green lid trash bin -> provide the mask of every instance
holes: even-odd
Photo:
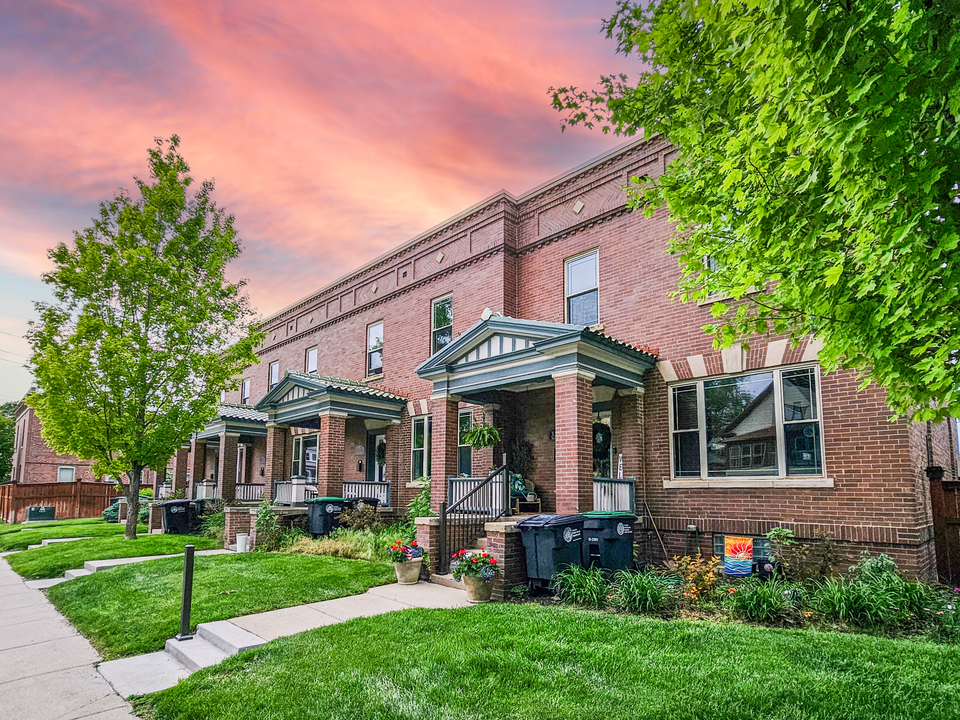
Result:
[[[320,497],[307,500],[308,517],[311,534],[315,537],[329,534],[332,530],[340,527],[339,517],[343,510],[349,505],[349,501],[341,497]]]
[[[582,562],[585,567],[596,566],[610,571],[625,570],[633,567],[634,555],[634,527],[637,517],[629,512],[602,511],[584,512],[584,536],[582,544]]]
[[[161,503],[164,534],[192,534],[197,524],[197,516],[195,504],[188,500],[174,500]]]
[[[27,522],[36,522],[53,521],[55,518],[55,507],[47,506],[33,506],[27,508],[26,519]]]
[[[527,575],[530,580],[541,584],[548,583],[553,575],[571,565],[581,565],[581,545],[584,523],[584,515],[575,514],[571,515],[538,515],[516,522],[521,531],[522,542],[525,550]]]

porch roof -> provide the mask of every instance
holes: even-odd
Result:
[[[203,430],[196,434],[197,439],[208,439],[215,438],[224,432],[255,436],[266,436],[266,428],[267,414],[256,410],[255,406],[230,403],[221,403],[214,419],[207,423]]]
[[[624,388],[643,386],[642,374],[658,361],[655,353],[616,339],[585,326],[493,316],[476,324],[417,368],[419,377],[433,381],[435,393],[480,397],[487,391],[520,387],[550,380],[555,373],[579,369],[596,375],[595,384]]]
[[[265,414],[270,422],[293,423],[300,421],[313,421],[321,415],[330,412],[371,419],[399,421],[401,412],[406,403],[406,397],[355,381],[296,371],[287,371],[284,376],[256,405],[256,410]]]

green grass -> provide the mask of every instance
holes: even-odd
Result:
[[[124,531],[124,524],[116,524],[106,523],[101,520],[86,520],[82,521],[64,521],[45,524],[32,524],[13,526],[20,530],[7,532],[7,526],[0,529],[0,552],[24,550],[30,545],[39,544],[41,540],[77,537],[102,537],[122,535]],[[147,532],[147,527],[139,526],[138,532]]]
[[[207,622],[361,593],[374,586],[396,581],[392,565],[328,557],[266,553],[196,557],[192,611],[192,623]],[[178,632],[183,562],[180,557],[118,567],[55,586],[49,590],[49,599],[93,643],[106,659],[135,655],[161,649],[165,641]]]
[[[18,532],[22,529],[30,529],[44,527],[48,528],[69,525],[95,523],[104,524],[103,518],[99,517],[91,518],[65,519],[39,523],[39,522],[15,524],[10,524],[0,521],[0,536],[12,533]]]
[[[469,719],[548,718],[555,720],[666,718],[673,720],[823,720],[888,718],[934,720],[960,717],[960,686],[955,669],[960,661],[960,647],[826,632],[767,629],[730,623],[671,622],[564,608],[502,604],[459,610],[413,610],[360,619],[283,638],[196,673],[173,688],[137,701],[140,716],[161,720],[408,719]]]
[[[66,570],[81,568],[85,561],[182,553],[186,544],[192,544],[199,550],[223,548],[222,542],[205,537],[177,535],[141,535],[135,540],[126,540],[121,536],[101,537],[51,545],[17,553],[6,558],[13,570],[26,579],[59,578]]]

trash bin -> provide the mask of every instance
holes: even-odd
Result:
[[[531,581],[549,582],[553,575],[568,566],[581,564],[581,550],[584,521],[584,515],[538,515],[516,522],[521,531],[523,545],[525,550],[527,574]]]
[[[349,501],[340,497],[324,497],[311,499],[306,502],[311,533],[315,537],[328,534],[334,529],[340,527],[339,517],[345,507],[349,506]]]
[[[55,519],[55,507],[45,506],[33,506],[27,508],[26,519],[27,522],[32,522],[51,521]]]
[[[367,497],[357,497],[348,499],[350,509],[358,509],[369,506],[376,510],[378,509],[380,501],[379,498]]]
[[[190,500],[174,500],[162,502],[163,531],[167,534],[189,534],[194,531],[197,523],[196,507]]]
[[[604,511],[584,512],[584,534],[582,546],[582,560],[584,567],[596,566],[610,571],[631,569],[633,565],[634,555],[634,527],[637,517],[629,512]]]

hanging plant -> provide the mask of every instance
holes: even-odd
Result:
[[[474,449],[478,450],[497,445],[501,440],[499,431],[492,425],[484,423],[477,423],[469,430],[463,433],[462,438],[464,443],[468,444]]]

